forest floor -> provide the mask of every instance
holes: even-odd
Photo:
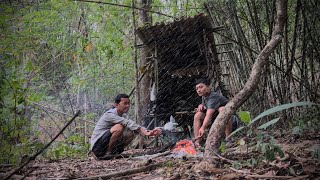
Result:
[[[122,153],[130,156],[109,160],[96,160],[91,154],[85,159],[68,159],[51,161],[41,160],[36,160],[31,162],[18,173],[13,176],[12,179],[79,179],[160,179],[158,180],[167,179],[320,179],[320,131],[315,132],[308,132],[298,135],[294,135],[286,133],[273,133],[274,142],[272,143],[265,138],[260,142],[255,138],[244,137],[236,140],[231,147],[225,148],[224,152],[217,156],[214,163],[205,163],[202,152],[197,151],[197,155],[179,154],[173,153],[169,150],[164,152],[151,155],[134,156],[147,151],[147,149],[140,149],[128,150]],[[275,147],[280,147],[284,153],[283,158],[279,157],[280,151]],[[256,148],[259,142],[263,148]],[[274,154],[274,160],[267,161],[267,157],[272,159]]]

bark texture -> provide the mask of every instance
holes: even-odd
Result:
[[[142,118],[147,114],[148,106],[150,99],[150,90],[151,84],[150,86],[151,79],[150,75],[145,75],[141,80],[139,84],[140,91],[138,92],[140,93],[138,101],[139,101],[139,107],[138,120],[140,124],[144,123]],[[147,24],[151,24],[152,22],[152,18],[150,14],[146,11],[151,9],[152,1],[148,0],[140,0],[139,2],[139,6],[147,10],[140,10],[138,11],[139,21],[139,26],[143,26]],[[150,54],[147,49],[146,47],[141,47],[140,50],[140,63],[139,67],[140,71],[140,75],[141,77],[144,72],[144,71],[148,71],[147,66],[150,60],[148,57]]]

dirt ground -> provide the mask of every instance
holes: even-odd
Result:
[[[119,156],[117,159],[107,160],[96,160],[91,154],[85,159],[67,159],[55,161],[50,161],[36,160],[30,163],[18,173],[14,175],[11,179],[108,179],[152,179],[160,180],[167,179],[320,179],[320,132],[309,132],[299,136],[279,134],[275,138],[275,145],[279,146],[284,153],[284,157],[279,157],[277,153],[274,161],[267,161],[263,152],[257,149],[257,143],[254,138],[243,137],[236,140],[229,146],[224,148],[224,152],[217,156],[214,161],[208,162],[203,158],[203,154],[199,149],[196,155],[190,155],[183,153],[172,153],[172,151],[168,151],[151,155],[145,155],[135,156],[148,151],[145,149],[140,149],[128,150],[123,153],[123,157]],[[10,170],[10,167],[1,167],[1,172],[2,176]]]

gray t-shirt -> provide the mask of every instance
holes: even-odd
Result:
[[[111,129],[115,124],[121,124],[127,128],[134,131],[141,127],[141,126],[132,120],[128,119],[128,118],[127,114],[124,114],[121,116],[118,115],[117,110],[116,108],[113,108],[104,113],[102,117],[100,118],[95,127],[92,134],[90,143],[91,145],[91,149],[92,149],[97,140],[107,131]]]
[[[211,91],[210,95],[207,97],[202,97],[202,103],[205,107],[207,109],[214,109],[216,113],[217,112],[218,112],[219,107],[224,106],[228,103],[228,99],[221,95],[213,91]]]

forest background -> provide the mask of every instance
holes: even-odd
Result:
[[[112,0],[100,3],[60,0],[47,0],[41,1],[21,0],[19,1],[1,1],[0,10],[0,116],[0,163],[16,163],[24,156],[33,154],[51,140],[79,108],[82,112],[81,117],[71,124],[58,140],[53,143],[43,156],[52,159],[67,157],[85,157],[88,150],[88,141],[95,123],[104,111],[107,104],[113,101],[114,95],[121,92],[129,94],[134,87],[140,87],[135,84],[145,64],[141,57],[141,51],[137,50],[135,28],[145,24],[141,11],[146,12],[151,19],[147,23],[171,22],[182,17],[191,17],[199,13],[211,14],[213,25],[226,28],[223,32],[215,32],[216,44],[225,44],[217,47],[222,71],[222,79],[232,96],[242,88],[248,77],[252,66],[258,54],[270,38],[276,14],[274,0],[212,1],[180,0],[169,1],[161,0],[146,1],[122,0]],[[288,0],[288,16],[282,43],[270,56],[267,66],[258,88],[240,109],[249,112],[253,118],[270,107],[297,101],[310,101],[319,104],[320,70],[319,30],[320,26],[320,3],[316,0],[303,1],[299,0]],[[282,118],[273,128],[280,129],[298,134],[306,130],[316,130],[319,126],[319,107],[314,107],[290,109],[275,115]],[[141,9],[132,9],[132,4]],[[138,103],[132,98],[133,106]],[[131,117],[137,117],[132,110]],[[142,7],[151,11],[143,11]]]

